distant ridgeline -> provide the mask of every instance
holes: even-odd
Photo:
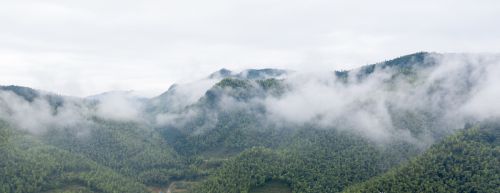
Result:
[[[257,193],[404,192],[500,192],[500,123],[497,118],[481,119],[459,113],[479,88],[473,69],[462,73],[459,78],[438,77],[433,70],[442,67],[446,54],[420,52],[348,71],[334,71],[327,78],[305,77],[294,71],[274,69],[253,69],[237,72],[222,69],[197,82],[174,85],[157,97],[143,98],[133,96],[128,92],[111,92],[84,98],[62,96],[21,86],[0,86],[0,192],[135,192]]]

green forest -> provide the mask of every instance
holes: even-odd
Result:
[[[457,104],[467,100],[476,87],[466,76],[451,84],[445,79],[437,79],[428,84],[429,70],[439,65],[428,53],[421,52],[353,70],[332,72],[330,77],[320,83],[357,94],[360,89],[369,84],[379,71],[390,72],[368,95],[340,99],[352,101],[333,114],[328,111],[323,114],[302,114],[294,120],[285,119],[271,112],[287,108],[290,104],[274,107],[269,104],[281,104],[282,99],[293,99],[311,94],[309,88],[315,88],[316,84],[309,85],[302,82],[292,84],[279,77],[287,71],[269,69],[253,70],[240,74],[231,73],[224,69],[217,73],[220,78],[194,102],[182,106],[175,100],[185,100],[181,85],[172,87],[160,96],[150,99],[137,99],[143,106],[140,120],[116,120],[97,113],[101,103],[100,99],[73,98],[17,86],[1,86],[0,92],[0,193],[27,193],[36,192],[51,193],[70,192],[93,193],[157,192],[184,193],[276,193],[393,192],[500,192],[500,122],[498,118],[455,120],[451,112],[458,111]],[[32,106],[38,113],[43,107],[56,122],[40,121],[26,125],[36,114],[26,114]],[[401,93],[424,94],[413,106],[404,106],[399,102]],[[380,91],[392,97],[380,102]],[[451,90],[446,85],[469,85]],[[69,107],[78,109],[72,114],[66,114]],[[15,116],[19,108],[24,114],[20,117]],[[299,122],[305,115],[310,117],[307,121]],[[391,120],[389,125],[377,120]],[[80,118],[73,120],[69,115]],[[328,103],[336,103],[328,98]]]

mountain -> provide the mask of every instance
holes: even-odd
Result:
[[[274,69],[251,69],[238,72],[222,69],[198,81],[173,85],[165,92],[153,98],[140,98],[129,92],[114,91],[83,98],[58,95],[25,87],[13,86],[0,87],[0,192],[229,192],[315,192],[498,192],[499,154],[498,134],[499,106],[492,99],[500,96],[497,90],[500,57],[420,52],[346,71],[335,71],[311,75],[293,71]]]
[[[276,78],[290,74],[292,71],[280,69],[274,69],[270,68],[262,69],[248,69],[238,73],[233,72],[227,69],[223,68],[209,75],[208,78],[213,79],[233,78],[242,79],[261,79]]]
[[[40,92],[31,88],[19,86],[9,85],[11,86],[0,86],[0,90],[5,91],[9,91],[14,93],[22,97],[26,100],[28,101],[32,101],[36,98],[40,96],[41,94]]]
[[[25,100],[29,102],[32,102],[37,99],[43,100],[47,101],[49,105],[55,108],[59,107],[59,106],[63,105],[64,101],[64,97],[53,93],[42,91],[37,90],[27,87],[11,85],[9,86],[0,86],[0,91],[9,92],[21,97]]]
[[[187,106],[192,105],[198,101],[209,89],[220,81],[224,79],[255,80],[262,80],[272,78],[279,78],[291,73],[291,71],[276,69],[250,69],[237,73],[231,71],[226,69],[221,69],[209,75],[208,77],[198,81],[184,84],[174,84],[165,92],[156,97],[152,98],[147,106],[147,111],[156,113],[177,112],[184,110]]]
[[[128,98],[135,100],[140,100],[144,101],[148,100],[148,98],[140,96],[141,95],[132,90],[126,91],[117,90],[115,91],[110,91],[98,94],[85,97],[85,99],[92,100],[97,100],[97,101],[111,97],[115,97]]]

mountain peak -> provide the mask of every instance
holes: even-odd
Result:
[[[415,65],[422,65],[426,66],[431,64],[435,62],[433,61],[429,61],[431,55],[436,53],[424,52],[419,52],[415,53],[398,57],[391,60],[385,61],[377,65],[381,65],[382,68],[398,66],[399,67],[409,67]]]
[[[213,79],[214,78],[223,78],[231,76],[233,73],[233,72],[225,68],[223,68],[209,75],[209,78]]]
[[[263,69],[248,69],[241,72],[237,75],[238,78],[253,79],[261,79],[274,78],[282,76],[287,74],[289,71],[281,69],[265,68]]]
[[[26,100],[30,102],[31,102],[36,98],[40,96],[40,92],[34,89],[27,87],[12,85],[8,85],[10,86],[0,86],[0,90],[13,92],[15,94],[22,97]]]

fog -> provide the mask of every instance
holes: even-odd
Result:
[[[218,111],[225,112],[236,109],[245,109],[250,113],[262,118],[266,124],[283,128],[295,128],[308,124],[314,125],[318,128],[328,129],[351,130],[376,141],[386,141],[392,138],[406,138],[410,141],[418,141],[430,144],[436,137],[452,133],[458,129],[463,128],[465,123],[473,123],[500,116],[499,112],[500,106],[499,102],[494,99],[500,98],[499,89],[496,85],[500,80],[500,55],[458,54],[442,54],[432,53],[426,55],[425,60],[410,64],[416,69],[411,73],[406,75],[398,72],[399,68],[381,68],[382,64],[377,64],[374,73],[362,78],[358,76],[364,68],[350,70],[347,80],[338,79],[333,72],[317,73],[306,73],[296,72],[290,73],[282,79],[287,89],[283,94],[278,96],[268,95],[264,97],[254,97],[249,100],[237,100],[226,90],[215,108],[209,112],[193,107],[181,114],[164,113],[158,115],[157,124],[164,125],[173,125],[182,128],[182,124],[197,116],[209,116],[212,121],[217,119]],[[264,112],[251,111],[259,106],[265,108]],[[418,129],[424,132],[416,134],[408,132],[412,129]],[[207,131],[206,126],[199,130]],[[257,89],[250,92],[259,92]]]
[[[49,129],[54,129],[71,128],[81,132],[86,132],[92,125],[94,118],[111,121],[132,122],[144,122],[143,112],[143,103],[140,98],[136,98],[126,93],[116,92],[118,93],[107,93],[97,97],[85,98],[80,98],[65,96],[59,96],[52,93],[46,93],[42,91],[34,91],[40,94],[31,101],[11,91],[6,91],[0,90],[0,119],[6,121],[15,127],[33,134],[42,134]],[[61,100],[62,104],[52,103],[50,97],[56,98],[56,100]]]
[[[51,128],[77,127],[95,117],[104,120],[124,122],[131,121],[161,128],[170,126],[191,131],[197,134],[208,132],[214,127],[222,112],[230,112],[243,111],[259,118],[260,124],[270,128],[296,128],[306,125],[312,125],[320,129],[335,129],[353,131],[376,141],[386,141],[394,137],[427,143],[431,143],[437,135],[446,135],[464,127],[464,123],[471,123],[500,117],[500,89],[497,85],[500,81],[500,55],[456,54],[445,54],[429,53],[423,61],[409,62],[414,70],[405,75],[398,67],[383,67],[383,63],[377,64],[373,73],[363,74],[369,66],[350,70],[346,78],[339,78],[333,72],[315,73],[288,72],[278,77],[284,89],[280,95],[272,94],[262,89],[252,80],[248,80],[252,87],[248,90],[240,88],[226,88],[219,90],[214,86],[223,76],[211,76],[191,83],[174,85],[164,94],[150,99],[135,97],[120,92],[87,98],[65,97],[63,105],[55,107],[41,96],[30,102],[9,91],[0,91],[0,117],[21,129],[37,134]],[[205,105],[208,90],[218,93],[218,100],[215,106]],[[250,92],[249,99],[241,100],[230,93],[239,93]],[[204,117],[203,123],[185,128],[187,124],[200,117]],[[421,133],[410,133],[411,129],[420,129]]]
[[[0,118],[8,122],[18,128],[34,134],[40,134],[44,132],[50,127],[55,128],[72,127],[86,122],[85,114],[87,114],[88,109],[68,99],[64,106],[56,108],[50,105],[48,101],[43,98],[36,98],[31,102],[24,99],[24,98],[9,91],[0,91]]]
[[[333,127],[343,129],[355,129],[372,138],[384,138],[402,131],[392,119],[399,113],[411,112],[426,113],[432,118],[432,126],[444,131],[462,128],[466,122],[475,121],[480,121],[490,118],[499,117],[500,103],[495,99],[499,98],[500,57],[496,55],[440,54],[430,54],[427,60],[435,61],[435,65],[429,67],[417,67],[421,64],[414,64],[418,69],[416,75],[402,76],[394,78],[394,69],[381,69],[379,65],[371,75],[360,81],[356,78],[356,70],[351,71],[349,80],[345,83],[334,80],[331,76],[317,75],[294,75],[284,81],[292,87],[291,91],[278,98],[267,98],[264,103],[268,110],[269,117],[276,121],[292,123],[303,123],[312,122],[325,127]]]
[[[142,102],[137,98],[133,96],[127,95],[127,93],[116,92],[112,93],[105,94],[97,98],[96,115],[102,118],[117,121],[141,121],[143,118],[142,112],[144,107]]]

